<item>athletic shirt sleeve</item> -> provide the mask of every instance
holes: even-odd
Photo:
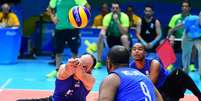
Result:
[[[86,0],[74,0],[77,5],[81,5],[83,6],[88,3],[87,2]],[[56,6],[56,4],[57,0],[50,0],[49,5],[51,8],[55,8]]]
[[[112,13],[108,13],[110,14],[105,15],[103,19],[103,25],[104,27],[108,27],[110,23],[112,15]]]
[[[55,8],[56,6],[56,4],[57,0],[50,0],[49,5],[51,8]]]
[[[121,12],[120,21],[121,25],[124,27],[129,27],[129,18],[125,13]],[[112,18],[112,13],[110,13],[106,15],[103,19],[103,25],[104,27],[108,27]]]
[[[170,21],[168,25],[168,27],[173,28],[176,26],[176,22],[180,15],[181,14],[177,14],[173,16]]]
[[[87,1],[85,0],[73,0],[75,1],[77,5],[82,5],[83,6],[87,4]]]
[[[122,27],[129,27],[129,19],[128,15],[122,12],[121,13],[121,17],[120,18]]]

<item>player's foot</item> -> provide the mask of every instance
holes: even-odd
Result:
[[[57,75],[57,71],[55,70],[51,72],[46,75],[47,78],[55,78]]]
[[[99,62],[97,62],[94,68],[96,69],[100,69],[102,66],[103,65]]]
[[[173,65],[172,64],[168,66],[167,69],[170,73],[173,69]]]
[[[191,72],[195,72],[196,68],[195,70],[195,65],[194,64],[190,64],[189,67],[189,71]]]

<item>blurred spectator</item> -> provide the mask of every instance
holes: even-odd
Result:
[[[2,12],[0,12],[0,26],[3,27],[19,27],[20,24],[18,18],[15,13],[11,12],[10,7],[7,3],[4,3],[2,6]]]
[[[173,15],[168,25],[168,26],[170,29],[170,30],[183,21],[186,17],[190,15],[190,11],[191,7],[190,3],[186,1],[183,1],[181,6],[183,6],[181,8],[182,12],[177,14]],[[176,31],[170,36],[173,38],[177,38],[181,39],[183,35],[184,29],[185,28],[182,28]],[[172,39],[170,39],[174,41],[173,42],[175,41]]]
[[[136,35],[138,39],[145,47],[148,52],[155,52],[155,50],[159,43],[159,41],[162,35],[161,26],[160,21],[158,19],[154,18],[153,13],[154,15],[153,7],[150,5],[146,5],[144,9],[144,13],[145,15],[139,23],[136,30]]]
[[[199,68],[200,80],[201,78],[201,35],[200,37],[201,31],[201,12],[200,10],[199,16],[195,15],[191,15],[185,18],[184,21],[179,24],[169,31],[168,35],[172,34],[174,32],[180,28],[184,28],[185,29],[182,39],[182,56],[183,70],[186,72],[190,71],[189,70],[188,66],[190,65],[191,54],[192,52],[192,48],[194,45],[197,50],[198,54],[198,60]]]
[[[140,17],[136,15],[133,7],[132,6],[128,6],[126,10],[126,14],[129,16],[129,20],[130,28],[132,29],[136,29],[136,28],[139,23],[141,19]]]
[[[129,24],[129,20],[128,15],[120,11],[119,3],[117,2],[113,2],[111,11],[112,10],[109,14],[105,15],[104,19],[103,20],[103,27],[100,32],[99,38],[97,43],[98,51],[98,62],[95,68],[99,68],[103,65],[101,65],[102,57],[102,52],[104,44],[104,40],[107,40],[108,46],[111,47],[115,45],[122,45],[127,48],[129,48],[130,44],[128,30]]]
[[[186,1],[183,1],[181,6],[182,6],[181,8],[182,12],[177,14],[173,15],[168,25],[169,29],[170,27],[169,31],[170,30],[183,21],[187,16],[192,15],[190,14],[191,6],[190,2]],[[184,28],[181,28],[179,29],[172,34],[169,39],[170,39],[172,45],[173,45],[175,52],[181,52],[181,40],[184,32]],[[190,71],[195,71],[194,60],[194,59],[196,55],[196,50],[194,46],[192,50],[191,62],[189,66]]]
[[[103,3],[101,7],[101,13],[99,15],[95,16],[92,27],[97,28],[101,28],[103,26],[102,21],[103,21],[103,17],[108,13],[109,13],[109,9],[107,4],[105,3]]]

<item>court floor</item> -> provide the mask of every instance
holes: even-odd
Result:
[[[51,95],[54,89],[54,84],[55,78],[49,79],[46,78],[45,75],[53,70],[54,70],[54,66],[48,65],[49,60],[50,62],[50,57],[37,57],[37,59],[35,60],[19,60],[18,59],[17,64],[11,64],[7,65],[3,64],[0,65],[0,101],[14,101],[17,99],[28,99],[45,97]],[[101,82],[107,74],[105,66],[104,68],[98,69],[93,70],[93,74],[96,79],[96,82],[92,90],[92,91],[87,98],[88,101],[96,101],[97,97],[97,93]],[[201,82],[199,79],[198,72],[193,72],[195,73],[189,73],[189,74],[193,79],[201,91]],[[182,101],[198,101],[192,95],[190,91],[187,91],[186,94],[185,99],[182,99]]]

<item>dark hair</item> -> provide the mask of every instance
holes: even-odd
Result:
[[[85,53],[80,56],[85,55],[90,55],[91,56],[93,60],[93,64],[91,68],[93,69],[95,67],[96,63],[97,62],[95,57],[93,57],[95,56],[89,53]]]
[[[120,1],[118,0],[114,0],[113,3],[118,4],[120,4]]]
[[[92,68],[94,68],[96,64],[96,58],[93,56],[95,55],[89,54],[92,58],[93,59],[93,63]]]
[[[128,10],[128,8],[131,8],[134,13],[135,9],[132,5],[128,5],[126,10]]]
[[[189,0],[183,0],[181,4],[181,7],[183,3],[187,3],[189,6],[190,8],[191,6],[191,4]]]
[[[129,53],[128,49],[123,46],[119,45],[116,45],[112,47],[108,53],[108,55],[107,55],[110,60],[112,63],[113,64],[117,66],[121,64],[127,64],[128,66],[129,62]]]
[[[112,4],[118,4],[120,7],[120,3],[119,0],[114,0],[111,4],[112,7]]]
[[[145,5],[144,10],[146,8],[150,8],[154,11],[153,5],[149,3]]]
[[[101,6],[102,9],[105,4],[108,8],[108,4],[107,3],[103,3]]]
[[[142,43],[138,42],[136,42],[136,43],[135,42],[131,48],[131,51],[133,47],[137,44],[140,44],[145,51],[146,49],[146,48]]]

